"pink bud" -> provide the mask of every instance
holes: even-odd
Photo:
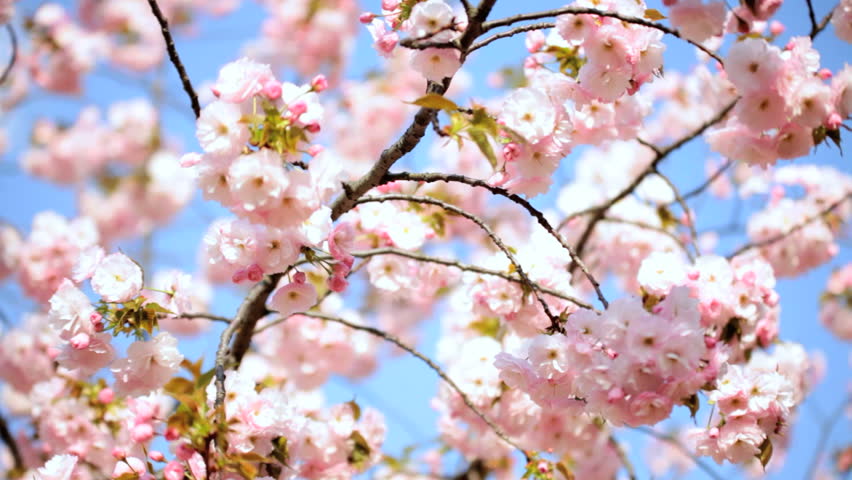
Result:
[[[247,268],[247,276],[249,280],[253,282],[257,282],[262,279],[264,274],[263,270],[258,264],[253,264]]]
[[[773,20],[770,24],[770,32],[772,36],[777,36],[782,34],[785,30],[785,26],[780,22],[776,20]]]
[[[506,161],[513,161],[517,159],[520,155],[521,151],[520,146],[516,143],[509,143],[504,146],[503,151],[503,155]]]
[[[98,312],[93,312],[90,316],[90,320],[94,327],[97,332],[103,331],[105,327],[103,323],[103,316]]]
[[[112,450],[111,454],[113,458],[117,459],[121,459],[126,458],[127,454],[126,450],[120,447],[114,447]]]
[[[152,460],[158,462],[163,462],[165,458],[163,453],[159,451],[155,450],[153,450],[149,452],[148,457]]]
[[[153,427],[149,423],[145,423],[134,426],[131,430],[130,435],[132,440],[136,443],[146,443],[152,439],[154,434]]]
[[[103,404],[107,404],[111,403],[114,399],[115,395],[113,390],[109,388],[103,388],[98,394],[98,401]]]
[[[832,112],[828,117],[826,121],[826,127],[831,130],[835,130],[839,129],[843,122],[843,120],[840,115],[836,112]]]
[[[674,6],[677,2],[677,0],[663,0],[663,5],[669,7]]]
[[[168,441],[173,441],[177,440],[180,436],[180,435],[179,431],[175,428],[174,427],[170,427],[165,430],[164,434],[164,438]]]
[[[320,125],[318,123],[314,122],[314,123],[309,124],[305,127],[307,131],[314,134],[318,133],[321,129]]]
[[[90,344],[90,338],[88,334],[84,333],[79,333],[70,339],[70,344],[74,349],[78,350],[82,350],[88,348]]]
[[[219,98],[220,96],[220,91],[214,86],[215,87],[211,87],[211,91],[215,97]]]
[[[321,145],[313,145],[308,148],[307,152],[311,157],[315,157],[316,156],[323,151],[324,151],[324,147]]]
[[[190,445],[186,443],[181,443],[175,450],[175,455],[181,460],[186,461],[190,459],[196,452]]]
[[[244,281],[248,278],[247,269],[240,269],[232,275],[232,282],[235,283],[240,283]]]
[[[823,80],[827,80],[832,78],[833,74],[830,69],[826,68],[821,68],[817,73],[818,77]]]
[[[306,274],[303,272],[296,272],[293,276],[293,281],[294,283],[303,284],[306,282]]]
[[[339,293],[345,291],[348,286],[348,281],[344,278],[340,276],[333,276],[329,277],[327,283],[329,288],[333,291]]]
[[[372,22],[372,20],[376,18],[375,14],[371,12],[364,12],[359,15],[359,22],[363,24],[368,24]]]
[[[271,100],[276,100],[281,97],[282,92],[282,88],[280,83],[273,80],[266,83],[263,88],[263,94]]]
[[[288,110],[290,114],[291,114],[293,118],[297,118],[303,114],[307,111],[307,104],[303,101],[300,100],[288,105]]]
[[[700,277],[700,273],[697,269],[689,272],[688,271],[687,278],[692,281],[697,281]]]

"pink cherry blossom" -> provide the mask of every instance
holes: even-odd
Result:
[[[143,276],[142,271],[138,264],[122,253],[113,253],[105,257],[98,264],[91,279],[92,287],[106,302],[124,302],[138,295],[143,287]]]

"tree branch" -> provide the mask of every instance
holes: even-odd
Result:
[[[513,36],[520,33],[537,30],[541,30],[549,28],[554,28],[555,24],[554,22],[543,22],[519,26],[509,30],[495,34],[489,37],[475,43],[470,47],[469,52],[472,52],[481,48],[497,40]]]
[[[430,197],[398,194],[388,194],[377,197],[363,197],[357,201],[357,204],[372,202],[381,202],[397,200],[438,206],[446,211],[459,215],[477,224],[503,253],[514,267],[523,281],[525,286],[531,291],[543,308],[545,313],[551,322],[551,330],[563,332],[559,318],[554,315],[545,301],[534,287],[532,282],[526,274],[512,252],[484,221],[469,212],[447,203]]]
[[[581,270],[593,287],[601,304],[607,309],[608,303],[603,294],[598,281],[590,272],[579,256],[557,231],[553,227],[539,210],[532,206],[530,202],[517,194],[512,193],[501,187],[493,186],[482,180],[456,174],[428,173],[415,173],[404,172],[393,174],[386,174],[381,183],[400,180],[431,183],[438,182],[453,182],[466,184],[470,186],[483,188],[494,194],[508,199],[524,208],[530,215],[534,217],[542,228],[549,234],[558,241],[561,246],[568,252],[571,260],[580,266]]]
[[[812,3],[812,0],[805,0],[806,6],[807,4],[808,13],[812,28],[810,32],[812,36],[815,31],[819,28],[817,22],[814,10]]]
[[[152,12],[158,21],[160,26],[170,60],[176,69],[184,89],[190,99],[192,110],[197,119],[200,115],[200,106],[198,98],[182,62],[177,52],[172,36],[169,29],[168,22],[158,5],[156,0],[148,0]]]
[[[473,403],[463,390],[446,374],[442,368],[431,359],[387,332],[374,327],[353,323],[342,318],[333,316],[318,312],[304,312],[300,314],[344,325],[353,329],[369,333],[393,344],[422,361],[453,389],[462,399],[466,406],[482,420],[498,437],[511,446],[524,454],[528,462],[530,458],[525,450],[507,436],[503,430],[484,415]]]
[[[4,417],[0,414],[0,438],[6,445],[13,459],[14,465],[14,470],[22,474],[26,469],[21,452],[12,434]]]
[[[821,219],[827,214],[844,203],[852,197],[852,190],[820,211],[816,214],[806,218],[804,221],[792,227],[786,231],[760,241],[748,243],[740,247],[726,257],[731,259],[749,250],[766,246],[777,242],[802,229],[817,220]]]
[[[827,13],[819,23],[820,24],[813,26],[809,35],[812,40],[821,32],[827,27],[837,7],[836,5],[832,10]],[[811,1],[808,1],[809,6]]]
[[[495,28],[510,26],[519,22],[534,20],[568,14],[580,15],[584,14],[597,16],[614,18],[626,23],[634,24],[658,30],[687,42],[705,53],[720,63],[724,64],[723,60],[712,51],[701,44],[688,39],[682,36],[677,30],[655,22],[642,18],[629,16],[621,14],[616,11],[606,11],[592,8],[569,6],[551,10],[531,13],[514,15],[503,19],[487,22],[483,24],[483,31],[487,32]]]
[[[6,27],[10,40],[11,55],[7,65],[0,76],[0,84],[4,83],[9,76],[17,60],[18,41],[17,36],[11,23],[7,23]]]
[[[691,198],[699,195],[708,188],[730,168],[735,162],[729,159],[722,165],[700,185],[682,196],[683,200],[687,200]],[[669,206],[679,202],[676,198],[673,202],[669,202],[668,207]]]
[[[576,248],[576,254],[581,257],[594,229],[598,222],[602,220],[610,208],[633,192],[646,177],[655,171],[662,160],[688,142],[700,135],[709,128],[723,119],[733,108],[739,99],[735,99],[723,108],[719,113],[679,140],[664,149],[655,148],[656,154],[650,165],[627,186],[605,204],[598,206],[568,217],[567,221],[581,214],[591,213],[593,216],[588,225],[581,235]],[[572,273],[577,264],[575,264],[571,266]]]
[[[672,191],[675,197],[675,202],[678,203],[682,210],[685,217],[685,222],[691,237],[691,243],[697,255],[701,255],[698,249],[698,235],[695,228],[695,219],[684,198],[677,187],[674,182],[655,168],[654,173],[660,177],[669,187]]]

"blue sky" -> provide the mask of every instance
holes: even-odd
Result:
[[[17,166],[18,156],[26,145],[33,119],[44,115],[72,122],[82,106],[93,103],[105,108],[113,102],[145,95],[142,86],[156,79],[166,83],[168,94],[162,113],[165,133],[182,141],[188,151],[197,149],[191,110],[172,67],[167,63],[161,71],[149,74],[143,81],[128,81],[127,75],[99,68],[87,79],[85,92],[81,98],[60,97],[37,91],[20,109],[4,115],[1,121],[12,144],[0,163],[0,218],[28,233],[33,214],[50,208],[67,216],[75,216],[74,192],[24,175]],[[841,241],[841,253],[831,262],[796,279],[779,281],[778,290],[782,298],[781,337],[804,344],[808,351],[821,350],[828,364],[827,376],[801,408],[784,471],[769,478],[802,478],[812,457],[822,418],[848,394],[850,375],[850,346],[836,339],[819,324],[817,317],[819,295],[831,270],[852,260],[849,239]],[[428,405],[438,383],[435,374],[412,357],[393,357],[369,380],[356,383],[335,377],[326,388],[331,400],[347,401],[355,395],[362,404],[374,406],[385,412],[389,426],[387,446],[392,453],[411,443],[425,444],[435,438],[435,415]],[[177,36],[177,46],[195,86],[214,78],[222,64],[239,57],[240,46],[255,35],[263,12],[257,4],[246,2],[238,13],[219,19],[202,19],[199,36]],[[226,214],[220,207],[197,198],[172,224],[154,237],[155,266],[194,271],[197,247],[209,219]],[[465,69],[476,79],[467,93],[483,99],[499,94],[484,83],[485,73],[507,65],[518,65],[526,53],[521,38],[503,40],[472,55]],[[699,139],[664,162],[662,169],[687,189],[703,181],[704,161],[710,154],[708,147]],[[837,39],[829,27],[815,42],[822,55],[822,65],[835,71],[850,60],[850,46]],[[787,0],[776,17],[788,27],[782,38],[809,30],[805,0]],[[666,38],[665,71],[688,71],[695,58],[692,48],[672,38]],[[33,306],[12,283],[0,284],[0,310],[14,320]],[[362,28],[354,59],[350,62],[349,77],[357,78],[380,63]],[[698,210],[699,230],[726,222],[734,205],[704,200]],[[491,18],[561,6],[564,2],[545,0],[523,2],[499,0]],[[850,174],[849,157],[842,158],[837,149],[821,146],[811,157],[796,162],[830,164]],[[210,311],[230,317],[236,309],[242,292],[232,289],[218,289]],[[618,434],[631,442],[630,452],[640,478],[650,477],[641,458],[644,439],[636,433]],[[186,353],[211,358],[219,335],[209,335],[203,339],[186,342]],[[420,350],[431,355],[439,332],[437,318],[425,323]],[[852,430],[846,417],[835,429],[831,446],[852,443]],[[556,175],[557,183],[570,179],[577,152],[566,158]],[[719,251],[725,254],[744,241],[741,236],[724,239]],[[40,2],[24,1],[19,4],[20,15],[32,12]],[[140,250],[140,242],[130,242],[120,246],[131,256]],[[815,0],[820,19],[834,2]],[[533,203],[546,209],[555,198],[547,194]],[[364,9],[378,10],[379,0],[360,1]],[[729,478],[737,478],[733,469],[720,469]],[[0,45],[0,59],[9,53]],[[648,5],[665,11],[656,1]],[[845,150],[852,150],[850,142],[844,141]],[[688,478],[705,478],[699,472]],[[416,165],[420,155],[408,163]]]

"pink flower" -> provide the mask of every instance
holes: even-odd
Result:
[[[725,70],[730,80],[742,93],[751,92],[758,92],[773,88],[781,77],[780,73],[783,67],[783,62],[780,50],[775,46],[770,45],[763,39],[747,38],[740,42],[736,42],[731,48],[725,61]]]
[[[162,386],[177,372],[184,357],[177,348],[177,339],[167,332],[161,332],[149,341],[137,341],[130,345],[127,352],[129,357],[115,361],[111,370],[116,378],[115,390],[127,395],[137,395],[146,394]]]
[[[155,477],[151,474],[147,472],[147,468],[145,462],[139,458],[131,456],[119,459],[116,463],[112,475],[113,480],[128,476],[137,480],[153,480]]]
[[[702,42],[713,36],[722,35],[726,14],[725,2],[719,1],[713,1],[705,5],[699,0],[680,0],[677,4],[671,7],[669,14],[670,21],[682,35],[691,40],[698,42]]]
[[[381,19],[373,19],[371,23],[366,26],[374,41],[373,46],[383,57],[389,57],[395,48],[399,41],[399,37],[397,32],[387,28],[387,24]]]
[[[196,135],[202,148],[206,152],[219,155],[230,156],[238,155],[249,139],[250,133],[247,127],[241,123],[242,115],[241,109],[236,105],[222,101],[215,101],[208,105],[202,110],[197,122]]]
[[[557,112],[553,102],[542,90],[533,88],[520,88],[512,91],[503,103],[499,118],[505,125],[524,137],[528,142],[535,143],[552,134],[556,127],[557,117]]]
[[[220,70],[216,84],[213,88],[218,97],[223,101],[231,103],[240,103],[249,98],[262,92],[265,85],[270,81],[274,81],[274,76],[269,65],[261,64],[247,58],[243,58],[227,64]]]
[[[426,48],[428,49],[419,50],[412,54],[411,59],[411,65],[413,69],[420,73],[428,80],[435,82],[439,82],[448,77],[452,77],[458,71],[461,66],[459,51],[454,49]]]
[[[111,344],[112,335],[106,333],[99,333],[87,338],[84,345],[77,345],[73,342],[69,345],[65,345],[62,351],[56,359],[59,364],[71,370],[79,370],[83,376],[87,376],[91,375],[110,364],[115,357],[115,351]]]
[[[163,470],[164,480],[181,480],[184,478],[185,470],[183,466],[179,462],[175,461],[171,461],[166,464]]]
[[[63,340],[69,340],[81,333],[91,335],[95,333],[95,329],[91,319],[96,312],[86,295],[69,280],[65,279],[60,285],[56,292],[50,299],[49,321],[52,328],[57,331]]]
[[[285,318],[295,313],[306,311],[313,307],[317,300],[317,293],[314,287],[311,283],[303,282],[294,282],[279,287],[276,291],[272,293],[269,302],[269,306],[271,310],[279,312]]]
[[[417,3],[412,10],[409,18],[411,34],[415,37],[421,37],[439,32],[449,27],[453,27],[454,15],[452,8],[443,0],[428,0],[425,2]]]
[[[55,455],[49,459],[43,467],[38,468],[39,480],[71,480],[74,470],[78,460],[78,457],[74,455],[62,454]]]
[[[114,253],[105,257],[98,265],[91,280],[92,287],[106,302],[126,302],[139,294],[143,285],[143,275],[140,266],[122,253]]]

